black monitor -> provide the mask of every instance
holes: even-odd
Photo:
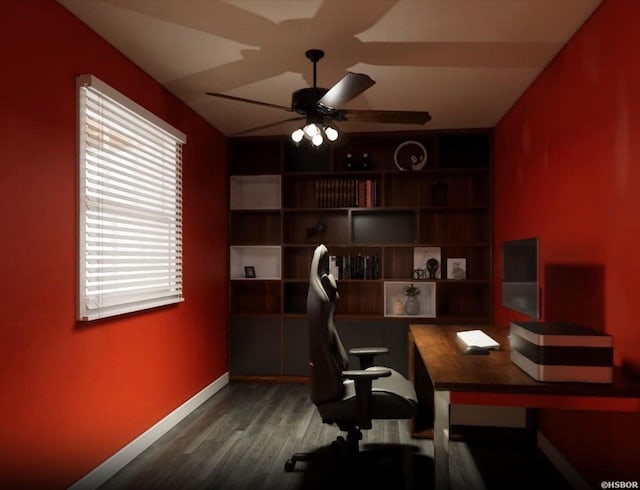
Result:
[[[538,272],[538,238],[530,238],[502,242],[502,306],[526,315],[534,320],[538,320],[540,316]]]

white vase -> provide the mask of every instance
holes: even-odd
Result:
[[[406,314],[411,315],[417,315],[420,309],[420,304],[416,296],[408,296],[404,306]]]

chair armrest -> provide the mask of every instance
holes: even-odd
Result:
[[[383,377],[387,377],[391,376],[391,371],[386,368],[379,368],[375,368],[366,370],[352,370],[342,371],[341,375],[344,378],[353,379],[354,381],[367,380],[371,381]]]
[[[374,355],[385,354],[389,353],[389,349],[386,347],[362,347],[358,348],[353,348],[349,350],[349,353],[353,354],[357,356],[364,355]]]
[[[354,355],[358,357],[360,361],[360,365],[361,369],[365,369],[369,368],[373,366],[374,358],[376,355],[380,355],[389,353],[389,349],[385,347],[365,347],[361,348],[353,348],[349,350],[349,353]]]
[[[355,383],[356,400],[358,408],[358,427],[361,429],[370,429],[372,426],[371,414],[372,398],[372,381],[381,377],[387,377],[391,376],[391,371],[386,368],[375,368],[366,370],[358,370],[342,371],[343,378],[353,379]]]

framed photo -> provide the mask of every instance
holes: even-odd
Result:
[[[439,279],[443,277],[441,269],[442,269],[441,248],[439,247],[414,247],[413,267],[414,271],[421,269],[425,271],[424,275],[424,279]]]
[[[466,279],[467,275],[466,270],[467,266],[466,262],[466,258],[447,258],[447,278],[457,280]]]
[[[255,266],[245,266],[244,268],[245,274],[245,278],[256,278]]]

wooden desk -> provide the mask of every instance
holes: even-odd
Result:
[[[448,489],[449,469],[448,452],[450,428],[449,423],[450,405],[455,404],[488,405],[499,406],[619,411],[640,411],[640,380],[624,373],[618,368],[614,369],[614,382],[610,384],[570,383],[546,383],[536,381],[510,361],[510,348],[507,327],[456,325],[410,325],[409,342],[410,377],[415,381],[415,362],[422,361],[434,390],[434,443],[435,481],[437,489]],[[456,331],[480,328],[501,344],[501,350],[493,351],[488,355],[464,355],[456,338]]]

